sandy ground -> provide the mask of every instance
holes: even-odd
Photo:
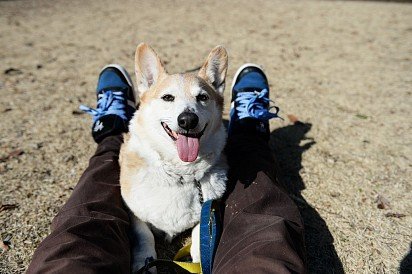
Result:
[[[134,47],[141,41],[149,42],[164,59],[169,72],[179,72],[199,66],[211,48],[218,44],[226,45],[230,58],[229,81],[238,67],[245,62],[256,62],[264,65],[271,83],[271,96],[281,108],[285,121],[273,120],[271,145],[282,169],[282,179],[290,186],[305,221],[309,256],[309,267],[312,273],[397,273],[401,264],[410,266],[412,233],[411,135],[412,89],[412,4],[373,2],[339,2],[217,1],[129,1],[57,1],[0,1],[0,201],[3,205],[0,212],[1,238],[10,244],[10,250],[0,254],[0,273],[21,273],[26,269],[35,248],[48,233],[51,220],[68,197],[94,151],[95,145],[90,136],[91,117],[77,113],[79,104],[95,105],[94,91],[98,72],[106,63],[117,62],[132,72]],[[390,202],[390,208],[378,209],[376,200],[380,194]],[[286,118],[289,113],[297,116],[304,124],[294,125]],[[389,218],[388,213],[405,214]]]

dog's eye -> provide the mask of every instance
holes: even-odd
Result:
[[[203,102],[208,100],[209,99],[208,95],[204,94],[200,94],[196,96],[197,101],[201,101]]]
[[[161,99],[165,101],[170,102],[174,101],[175,97],[174,96],[169,94],[166,94],[162,96]]]

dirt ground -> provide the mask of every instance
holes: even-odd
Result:
[[[282,178],[289,186],[305,220],[310,273],[397,273],[402,265],[405,274],[411,266],[412,217],[412,138],[412,4],[376,2],[212,1],[0,1],[0,204],[0,234],[11,249],[0,254],[0,273],[23,273],[37,245],[48,233],[52,218],[67,199],[96,147],[90,136],[91,118],[78,112],[79,103],[94,106],[97,74],[105,64],[115,62],[123,65],[132,72],[135,46],[142,41],[150,43],[164,59],[169,72],[180,72],[198,67],[211,49],[219,43],[226,47],[230,57],[229,84],[236,70],[243,62],[257,62],[264,66],[271,83],[271,96],[280,107],[285,121],[273,120],[271,145],[282,169]],[[303,122],[294,125],[287,117],[291,113]],[[379,195],[389,202],[379,209],[377,199]],[[229,104],[224,112],[227,118]]]

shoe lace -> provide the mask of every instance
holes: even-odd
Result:
[[[256,119],[266,121],[273,118],[278,118],[283,119],[278,116],[279,109],[277,106],[273,106],[267,107],[270,103],[274,103],[275,102],[267,98],[268,90],[264,89],[260,92],[257,91],[253,92],[239,92],[236,97],[235,101],[237,104],[236,109],[238,118],[241,119],[245,118],[252,117]],[[270,112],[271,109],[275,109],[275,112]]]
[[[126,112],[125,110],[125,106],[123,102],[124,98],[122,97],[123,93],[120,91],[115,91],[109,90],[102,93],[98,94],[97,105],[96,109],[91,108],[84,105],[80,105],[80,109],[85,112],[89,114],[93,115],[93,120],[94,122],[103,116],[107,115],[112,114],[120,116],[123,120],[127,120]]]

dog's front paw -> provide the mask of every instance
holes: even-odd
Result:
[[[192,231],[192,242],[190,250],[191,255],[192,259],[193,262],[198,263],[200,262],[200,226],[199,224],[195,226]]]
[[[148,224],[138,219],[135,215],[131,215],[130,218],[132,223],[131,240],[132,248],[131,252],[132,268],[132,273],[135,273],[143,267],[152,260],[157,258],[155,248],[155,242],[153,234],[148,226]],[[157,273],[154,266],[149,273]]]
[[[195,263],[199,263],[200,261],[200,252],[199,248],[193,248],[193,244],[191,247],[191,253],[192,261]]]

